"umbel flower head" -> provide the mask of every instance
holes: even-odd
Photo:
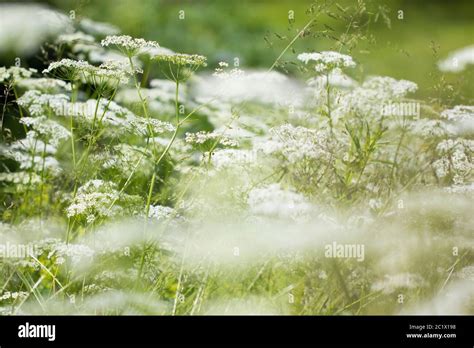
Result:
[[[319,53],[315,52],[311,53],[302,53],[298,55],[298,59],[306,64],[310,61],[315,61],[315,70],[320,73],[327,73],[337,68],[341,69],[351,67],[355,67],[355,63],[351,57],[334,51],[324,51]]]
[[[98,67],[92,65],[85,61],[80,60],[78,61],[70,59],[63,59],[60,61],[51,63],[48,68],[43,71],[43,73],[49,73],[59,78],[70,81],[82,80],[97,87],[111,85],[115,85],[119,83],[127,83],[132,72],[128,66],[128,65],[119,61],[107,61]]]
[[[176,65],[190,67],[197,67],[206,66],[206,57],[199,55],[195,54],[191,55],[182,53],[173,53],[169,54],[154,55],[153,59],[158,61],[167,62]]]
[[[202,131],[195,133],[186,133],[185,142],[192,145],[195,149],[200,151],[204,153],[210,151],[214,146],[225,147],[238,147],[239,145],[238,141],[219,133],[215,132],[209,132]]]
[[[23,79],[30,78],[33,74],[37,72],[37,70],[32,68],[27,69],[20,67],[14,66],[9,67],[11,68],[0,67],[0,83],[14,83],[14,84]]]
[[[167,78],[174,81],[183,81],[189,78],[191,74],[199,68],[207,66],[206,60],[208,60],[204,56],[195,54],[191,55],[182,53],[174,53],[170,52],[168,53],[158,54],[153,56],[152,59],[162,64],[169,69],[169,73],[164,72]]]
[[[43,74],[51,74],[56,77],[62,79],[69,81],[74,81],[80,79],[81,75],[84,72],[90,70],[92,66],[88,62],[81,60],[74,60],[66,58],[59,61],[51,63],[48,68],[43,70]]]
[[[100,42],[103,47],[114,46],[124,54],[128,57],[132,57],[143,51],[147,49],[159,48],[160,47],[158,43],[154,41],[148,41],[141,38],[133,38],[127,35],[111,35],[113,36],[108,36]]]

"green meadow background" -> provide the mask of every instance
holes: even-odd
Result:
[[[156,41],[163,45],[179,52],[204,54],[210,59],[209,69],[213,69],[218,61],[225,60],[232,61],[234,57],[239,57],[242,68],[251,67],[268,68],[291,39],[309,21],[306,11],[314,1],[303,0],[101,0],[51,0],[42,2],[67,12],[74,9],[77,15],[89,17],[95,20],[109,22],[121,28],[123,33]],[[352,72],[354,77],[370,74],[386,75],[416,81],[420,87],[418,97],[441,97],[447,104],[466,103],[474,94],[474,80],[473,67],[459,75],[447,74],[442,80],[436,68],[436,62],[452,51],[474,43],[474,0],[365,0],[368,12],[381,14],[376,22],[370,24],[368,39],[349,52],[361,63],[359,70]],[[293,60],[298,52],[332,49],[335,42],[323,37],[307,37],[294,44],[295,52],[288,51],[284,58],[288,61]],[[325,15],[315,26],[315,30],[328,30],[328,34],[337,37],[346,30],[346,24]],[[342,8],[356,4],[358,0],[342,0],[337,2]],[[295,22],[290,25],[287,14],[291,9],[295,15]],[[457,93],[451,93],[444,83],[452,83]],[[185,20],[179,20],[179,12],[185,10]],[[398,10],[403,11],[403,19],[398,19]],[[337,1],[316,1],[331,4]]]

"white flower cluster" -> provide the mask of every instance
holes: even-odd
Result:
[[[185,139],[186,143],[187,143],[202,149],[209,147],[208,150],[216,143],[225,147],[238,147],[240,142],[227,136],[222,133],[201,131],[196,133],[186,133],[186,137]]]
[[[450,121],[456,121],[473,120],[474,118],[474,106],[458,105],[451,109],[445,110],[441,113],[441,117],[442,117]]]
[[[95,85],[114,84],[122,83],[123,84],[127,84],[129,81],[131,75],[136,72],[141,72],[141,70],[137,69],[133,72],[131,71],[130,67],[126,62],[118,60],[107,60],[98,67],[94,67],[88,70],[86,75],[85,80],[90,82]]]
[[[175,218],[177,215],[176,210],[170,207],[159,205],[150,205],[149,210],[148,217],[151,218],[155,219],[158,221],[166,221],[170,219]]]
[[[130,76],[132,73],[129,66],[125,62],[117,60],[107,60],[98,67],[90,64],[86,61],[80,60],[74,60],[65,58],[60,61],[51,63],[47,69],[44,69],[43,73],[51,73],[61,78],[68,80],[76,80],[82,78],[83,82],[88,82],[94,85],[98,85],[120,83],[126,84],[129,80]]]
[[[50,63],[48,68],[43,70],[43,74],[53,73],[57,74],[62,77],[67,77],[72,80],[77,77],[80,73],[84,71],[88,71],[92,66],[86,61],[82,60],[75,60],[67,58],[63,58],[62,60],[55,62]]]
[[[57,151],[56,147],[46,143],[39,139],[34,131],[29,131],[24,139],[17,140],[7,148],[0,148],[0,153],[5,157],[13,159],[19,163],[20,169],[25,170],[31,169],[37,172],[41,172],[43,168],[53,174],[58,174],[61,170],[59,163],[55,157],[53,156]]]
[[[142,136],[149,137],[160,134],[168,132],[175,132],[175,127],[171,123],[152,118],[136,117],[128,117],[126,126],[127,130],[133,134],[137,134]]]
[[[50,110],[53,110],[56,114],[59,109],[60,110],[66,105],[69,100],[69,97],[63,94],[44,94],[39,91],[35,90],[25,92],[17,101],[18,105],[24,108],[33,116],[42,116],[48,114]]]
[[[249,192],[247,202],[252,214],[269,217],[290,218],[294,219],[303,217],[309,215],[314,209],[313,205],[303,196],[301,194],[288,190],[283,190],[279,184],[272,184],[267,186],[253,189]]]
[[[341,69],[344,68],[350,68],[355,67],[355,63],[351,57],[334,51],[322,51],[324,52],[303,53],[299,54],[297,58],[306,64],[311,61],[315,63],[315,68],[316,72],[321,73],[327,73],[337,68]]]
[[[208,65],[206,62],[207,60],[205,56],[194,54],[193,55],[180,53],[163,53],[165,54],[154,55],[152,59],[161,62],[170,63],[179,66],[185,66],[195,68]]]
[[[352,111],[360,114],[366,117],[373,117],[377,118],[382,116],[382,108],[387,102],[399,100],[404,97],[409,93],[415,92],[418,88],[415,82],[404,80],[397,80],[391,77],[379,76],[374,76],[365,80],[363,84],[344,94],[338,99],[333,113],[335,117],[343,116]]]
[[[132,206],[136,205],[141,199],[138,197],[125,194],[118,191],[115,183],[101,180],[90,180],[78,189],[77,193],[71,204],[66,209],[67,216],[70,218],[74,217],[85,218],[88,223],[92,223],[98,219],[120,215],[124,213],[124,206],[128,204]]]
[[[377,91],[386,99],[396,99],[401,98],[405,96],[409,93],[414,93],[418,88],[417,84],[413,82],[406,80],[397,80],[391,77],[383,76],[372,76],[365,80],[361,87],[364,89],[368,89],[372,90]]]
[[[151,172],[152,168],[151,164],[146,160],[148,156],[144,156],[144,154],[148,155],[148,151],[144,148],[127,144],[119,144],[113,147],[113,151],[99,154],[93,157],[95,161],[100,162],[103,169],[112,169],[116,170],[126,179],[134,169],[137,173],[143,173],[147,174]],[[139,162],[141,163],[136,167]]]
[[[443,137],[449,135],[453,135],[452,129],[447,124],[440,120],[436,120],[423,118],[423,119],[414,120],[409,123],[410,128],[410,132],[413,134],[418,135],[426,139],[437,138]]]
[[[474,150],[474,141],[460,138],[454,140],[452,139],[444,140],[437,145],[437,151],[442,157],[433,163],[436,174],[439,178],[443,178],[451,174],[453,183],[457,185],[463,184],[471,179],[474,168],[474,162],[473,158]]]
[[[458,122],[464,124],[471,123],[471,128],[474,121],[474,106],[468,105],[457,105],[451,109],[445,110],[441,113],[441,117],[445,118],[446,120],[458,123]]]
[[[141,38],[134,38],[130,36],[126,35],[112,35],[107,37],[100,42],[103,47],[113,46],[117,47],[120,51],[129,57],[136,55],[140,50],[156,48],[160,47],[158,43],[154,41],[148,41]]]
[[[474,65],[474,45],[472,45],[455,51],[450,54],[447,58],[443,60],[438,63],[438,67],[441,71],[446,72],[450,72],[457,73],[462,71],[466,69],[470,65]]]
[[[264,140],[256,145],[256,148],[266,154],[282,155],[286,161],[290,163],[295,163],[306,159],[317,160],[323,160],[327,161],[332,157],[328,147],[329,143],[328,133],[325,131],[306,128],[301,126],[295,127],[289,123],[270,129],[270,138]]]
[[[38,117],[24,117],[20,119],[20,122],[24,124],[35,132],[37,138],[43,140],[45,143],[50,144],[54,147],[57,147],[61,142],[70,137],[70,132],[64,127],[55,121],[49,119],[45,116],[40,116]]]
[[[474,133],[474,106],[458,105],[453,108],[445,110],[441,113],[441,118],[446,119],[449,124],[451,130],[455,133],[459,135],[471,134]]]
[[[37,70],[32,68],[26,69],[21,67],[13,66],[9,67],[11,68],[1,67],[0,68],[0,83],[11,83],[15,84],[24,79],[30,78],[34,73],[37,73]]]

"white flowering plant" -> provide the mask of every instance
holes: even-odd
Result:
[[[83,18],[54,34],[55,55],[41,66],[0,67],[0,84],[2,88],[0,163],[0,246],[9,245],[15,256],[0,258],[0,314],[224,314],[234,298],[249,299],[250,307],[235,308],[235,313],[322,314],[385,314],[421,313],[427,308],[436,313],[441,291],[468,299],[445,311],[473,315],[472,269],[474,262],[472,227],[474,172],[474,109],[472,97],[459,103],[420,95],[421,87],[408,76],[374,76],[364,73],[364,59],[354,48],[358,40],[368,39],[364,27],[343,16],[337,18],[349,27],[325,50],[309,49],[305,52],[295,44],[311,35],[327,35],[312,25],[326,9],[308,11],[311,20],[289,40],[289,44],[266,70],[255,70],[234,60],[234,64],[198,54],[176,53],[155,41],[121,35],[117,27]],[[453,74],[472,65],[472,46],[453,53],[439,63],[440,70]],[[375,21],[372,12],[352,7],[370,20]],[[410,300],[402,306],[395,294]],[[29,251],[21,257],[21,244]]]

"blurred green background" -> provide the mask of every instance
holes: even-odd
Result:
[[[213,69],[218,61],[225,60],[232,62],[234,57],[239,57],[242,68],[253,67],[268,68],[295,34],[307,23],[309,17],[306,11],[314,1],[306,0],[147,0],[50,0],[37,2],[46,3],[65,12],[74,10],[77,16],[111,23],[119,27],[124,34],[158,41],[161,45],[180,52],[204,54],[210,59],[209,68]],[[474,43],[474,0],[366,0],[367,11],[374,14],[379,13],[378,21],[370,24],[367,40],[356,46],[351,53],[361,64],[359,70],[351,73],[354,77],[370,74],[385,75],[412,80],[420,85],[419,96],[441,97],[449,103],[468,103],[474,93],[474,76],[472,67],[462,74],[447,74],[444,83],[435,63],[452,51]],[[294,44],[295,52],[288,51],[283,60],[295,60],[296,54],[305,51],[317,51],[334,48],[334,41],[323,37],[312,37],[308,36]],[[328,34],[337,37],[346,31],[347,23],[326,16],[316,23],[314,30],[328,30]],[[339,0],[339,4],[344,8],[357,5],[358,0]],[[288,13],[293,10],[296,18],[293,24],[289,24]],[[398,10],[403,10],[403,19],[398,19]],[[184,11],[185,19],[179,19],[180,10]],[[448,83],[453,85],[455,93],[449,88]],[[315,1],[322,4],[327,1]]]

